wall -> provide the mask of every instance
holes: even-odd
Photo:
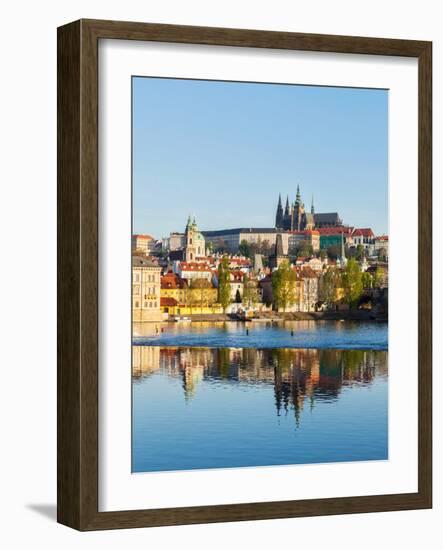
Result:
[[[1,512],[2,522],[1,538],[5,548],[93,549],[103,544],[108,550],[124,548],[180,548],[205,549],[246,548],[265,549],[292,546],[317,549],[436,548],[441,537],[442,511],[442,424],[443,404],[437,391],[435,403],[435,510],[422,511],[151,529],[79,534],[55,523],[56,407],[56,211],[56,27],[79,17],[114,19],[340,34],[396,37],[434,40],[435,154],[434,182],[442,182],[442,152],[443,43],[439,2],[426,0],[419,2],[374,0],[370,3],[347,0],[319,0],[315,2],[231,0],[209,2],[201,0],[151,2],[80,0],[75,2],[19,1],[3,4],[1,115],[2,146],[1,209],[2,260],[1,281],[1,352],[2,378],[0,403],[2,424]],[[435,388],[441,388],[443,381],[440,357],[442,351],[441,338],[435,340]],[[442,185],[435,185],[436,212],[442,208]],[[442,216],[436,222],[434,239],[437,243],[442,236]],[[442,246],[434,251],[441,281]],[[435,332],[441,334],[443,327],[440,313],[436,311]],[[436,285],[435,298],[441,306],[442,286]],[[16,268],[24,260],[32,266],[32,270]],[[26,241],[26,250],[16,245]]]

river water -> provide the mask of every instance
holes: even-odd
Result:
[[[386,324],[300,321],[275,324],[211,323],[143,324],[134,326],[133,349],[133,429],[132,470],[138,472],[355,461],[362,460],[386,460],[388,456],[388,333]]]

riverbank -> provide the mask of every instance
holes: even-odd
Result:
[[[295,321],[343,321],[362,321],[387,322],[388,319],[386,314],[375,315],[371,310],[351,310],[347,311],[335,311],[313,312],[289,312],[285,313],[271,312],[266,312],[258,314],[252,318],[244,318],[229,314],[197,314],[187,316],[192,322],[279,322],[288,320]],[[169,322],[177,322],[172,320]]]

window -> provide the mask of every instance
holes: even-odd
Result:
[[[138,308],[139,307],[139,303],[137,300],[135,303],[135,308]]]

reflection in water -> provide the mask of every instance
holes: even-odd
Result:
[[[365,460],[384,460],[388,458],[388,351],[372,350],[308,349],[259,347],[201,347],[160,345],[133,345],[133,409],[132,470],[136,472],[331,462]]]
[[[265,385],[273,388],[275,412],[278,416],[293,412],[297,427],[300,421],[300,413],[307,403],[312,410],[319,401],[331,402],[338,400],[343,389],[357,385],[370,385],[376,377],[387,378],[387,353],[382,351],[366,350],[336,350],[298,349],[206,348],[139,346],[134,345],[133,350],[133,377],[135,384],[155,373],[174,379],[181,379],[184,399],[188,402],[195,396],[201,384],[213,384],[221,387],[234,385],[249,392],[259,385]]]

